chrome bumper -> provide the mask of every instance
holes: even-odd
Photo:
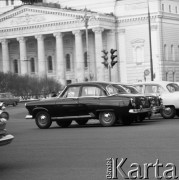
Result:
[[[160,112],[158,111],[164,107],[162,106],[155,106],[151,108],[147,108],[133,109],[129,109],[129,113],[134,113],[132,114],[139,113],[151,112],[155,113],[156,112]]]
[[[8,135],[4,135],[4,136],[0,138],[0,146],[6,145],[11,143],[14,138],[14,136],[10,134],[6,134]]]
[[[129,113],[134,113],[132,114],[139,113],[151,112],[151,108],[143,108],[139,109],[131,109],[130,108]]]
[[[33,119],[33,116],[31,115],[27,115],[26,114],[25,119]]]

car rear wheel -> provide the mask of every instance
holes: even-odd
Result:
[[[58,125],[63,128],[69,127],[72,122],[72,120],[58,120],[60,121],[56,121],[57,125]]]
[[[50,127],[52,123],[52,121],[49,114],[45,111],[41,111],[37,113],[35,120],[37,126],[41,129],[46,129]]]
[[[168,119],[174,118],[176,114],[176,110],[174,106],[168,106],[166,107],[161,110],[161,114],[163,118]]]
[[[5,119],[8,120],[9,118],[9,113],[7,112],[2,112],[0,115],[0,117]]]
[[[102,125],[106,127],[114,125],[115,121],[116,121],[116,117],[114,113],[115,112],[105,111],[104,112],[100,112],[99,116],[99,120]]]
[[[88,119],[80,119],[78,120],[74,120],[76,121],[78,125],[85,125],[88,121]]]

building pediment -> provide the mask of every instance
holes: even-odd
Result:
[[[7,28],[12,28],[18,26],[26,26],[45,23],[59,22],[78,21],[81,15],[82,18],[83,14],[81,13],[77,13],[66,11],[63,9],[49,8],[38,6],[39,7],[34,6],[30,6],[24,5],[19,8],[12,10],[5,14],[1,15],[0,16],[0,29]]]
[[[0,14],[0,38],[10,38],[22,36],[33,36],[40,33],[43,34],[50,34],[57,31],[57,32],[61,31],[62,32],[67,32],[79,29],[84,30],[85,28],[85,21],[84,19],[85,13],[84,11],[64,9],[60,8],[52,8],[44,6],[27,5],[23,5],[4,14]],[[114,21],[115,23],[114,17],[110,15],[100,14],[92,12],[87,12],[87,17],[89,18],[88,27],[89,28],[102,27],[108,29],[114,28],[115,26]]]

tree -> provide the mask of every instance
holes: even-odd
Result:
[[[42,95],[46,97],[46,95],[51,93],[52,92],[57,92],[61,90],[62,90],[62,86],[54,79],[46,77],[42,78],[27,76],[29,75],[20,76],[16,74],[12,73],[6,73],[0,72],[0,92],[10,92],[16,96],[20,96],[25,99],[31,96],[40,97],[38,96]]]

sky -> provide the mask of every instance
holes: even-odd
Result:
[[[67,6],[68,7],[72,7],[78,9],[84,9],[86,7],[88,9],[90,9],[94,11],[106,13],[114,12],[114,8],[115,0],[46,0],[46,1],[54,3],[60,3],[63,7]]]

